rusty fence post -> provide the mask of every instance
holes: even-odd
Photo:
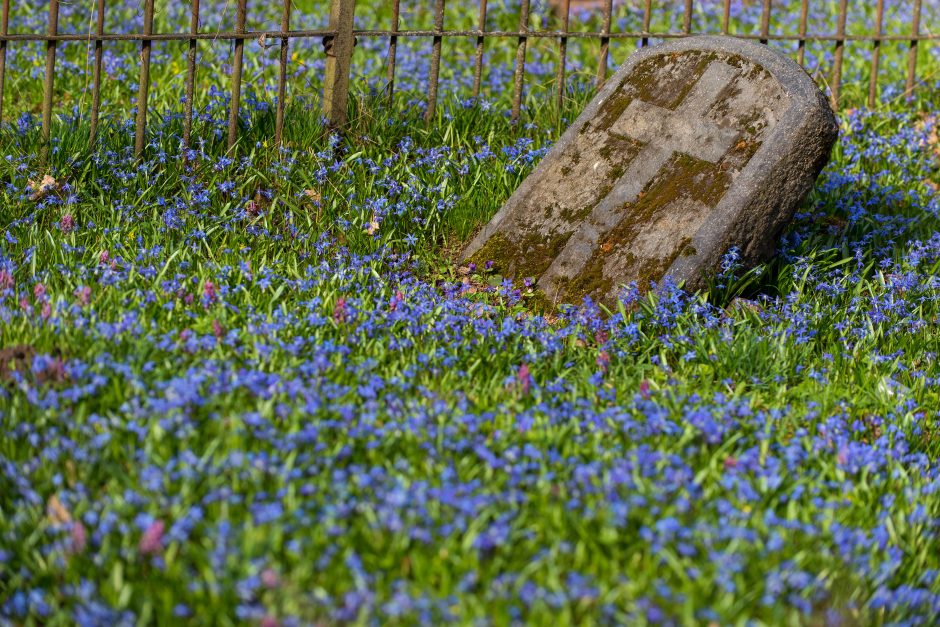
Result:
[[[354,44],[353,25],[355,9],[355,0],[332,0],[329,28],[337,34],[323,38],[327,56],[324,81],[323,112],[330,126],[334,128],[344,126],[347,121],[347,106],[351,60]]]
[[[830,84],[830,89],[831,107],[837,112],[839,108],[841,93],[842,72],[845,42],[845,38],[847,14],[847,6],[848,0],[840,0],[839,7],[839,14],[837,20],[837,39],[835,44],[834,59]]]
[[[874,108],[875,106],[878,93],[878,76],[880,59],[881,43],[881,38],[883,34],[884,0],[877,0],[875,34],[872,51],[868,99],[867,103],[869,108]]]
[[[200,0],[192,0],[191,10],[190,31],[191,37],[188,42],[186,83],[185,92],[186,101],[184,111],[183,144],[184,151],[188,151],[190,145],[194,105],[195,81],[195,75],[197,56],[197,36],[199,31],[200,9]]]
[[[769,30],[772,5],[772,0],[764,0],[762,10],[760,31],[761,29],[761,36],[760,43],[766,45],[768,44],[769,38]]]
[[[396,33],[400,30],[400,0],[394,0],[392,10],[391,27],[388,50],[387,73],[387,78],[386,91],[389,105],[393,104],[396,73],[396,68],[398,37]]]
[[[556,73],[556,106],[560,114],[563,106],[566,93],[566,64],[568,39],[567,34],[569,29],[570,19],[570,0],[563,0],[561,8],[561,31],[563,34],[559,39],[559,58]]]
[[[912,98],[916,82],[916,72],[918,49],[918,42],[922,3],[921,0],[915,0],[913,9],[912,20],[912,36],[908,53],[908,69],[906,85],[904,94],[907,99]]]
[[[103,42],[101,38],[104,32],[104,22],[105,0],[98,0],[96,10],[96,26],[95,33],[97,37],[95,41],[93,75],[92,104],[90,122],[90,128],[89,145],[91,150],[94,150],[99,119],[99,113],[101,101],[101,81],[103,54]]]
[[[521,110],[524,89],[525,69],[525,64],[527,41],[530,3],[529,0],[521,0],[520,6],[519,29],[519,36],[517,42],[514,76],[513,101],[511,112],[511,120],[516,123],[519,118]]]
[[[284,118],[286,107],[286,93],[287,67],[289,60],[289,40],[286,36],[281,39],[279,65],[278,89],[275,131],[275,143],[278,148],[282,147],[283,137]],[[285,34],[289,32],[290,28],[291,8],[291,0],[284,0],[282,14],[281,25],[281,29]]]
[[[603,22],[600,40],[601,45],[599,53],[597,72],[595,82],[596,89],[600,89],[606,80],[607,67],[609,56],[609,49],[612,15],[612,0],[607,0],[603,5]]]
[[[233,150],[237,141],[243,61],[244,38],[235,38],[234,43],[234,56],[231,76],[232,90],[230,105],[227,146],[229,151]],[[236,15],[236,34],[244,34],[245,30],[247,10],[247,0],[238,0]]]
[[[43,104],[42,109],[42,133],[43,141],[48,144],[51,134],[51,116],[55,70],[56,52],[56,39],[48,39],[46,47],[46,57]],[[57,28],[59,9],[59,0],[51,0],[49,7],[48,35],[53,38],[57,33]]]
[[[424,117],[426,122],[430,122],[433,118],[435,114],[437,102],[441,52],[443,37],[443,31],[445,7],[445,0],[436,0],[434,19],[434,36],[432,40],[431,57],[428,84],[428,102]]]
[[[145,38],[142,40],[140,56],[141,63],[137,107],[135,142],[135,156],[139,158],[142,154],[145,146],[150,73],[150,65],[152,41],[149,37],[153,32],[154,0],[145,0],[143,34]]]
[[[0,125],[2,125],[3,102],[6,59],[6,53],[7,43],[5,39],[0,42]],[[9,14],[9,0],[2,0],[2,15],[0,15],[0,35],[6,36],[8,32]]]
[[[473,99],[479,98],[482,82],[482,70],[483,62],[486,25],[487,4],[487,0],[481,0],[479,8],[478,29],[479,34],[476,40],[474,66]]]
[[[808,4],[808,0],[802,0],[801,5],[799,32],[800,39],[798,41],[798,53],[797,51],[798,62],[801,66],[804,65],[806,45],[806,40],[808,25],[808,12],[809,8]]]

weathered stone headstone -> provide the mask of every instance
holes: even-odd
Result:
[[[610,303],[621,286],[635,281],[643,289],[668,275],[691,289],[701,286],[704,274],[715,269],[730,246],[739,246],[744,262],[753,263],[771,255],[777,237],[827,161],[838,132],[836,120],[819,88],[796,63],[762,45],[725,37],[694,37],[638,51],[619,69],[538,166],[463,253],[464,258],[493,262],[498,272],[516,278],[533,277],[552,302],[579,302],[585,294]]]

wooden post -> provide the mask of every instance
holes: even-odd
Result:
[[[44,89],[42,112],[42,134],[44,142],[48,145],[51,134],[51,115],[55,72],[56,50],[56,40],[48,39],[46,46],[46,59]],[[50,0],[48,28],[47,32],[49,36],[56,36],[57,28],[59,9],[59,0]]]
[[[146,125],[147,117],[152,40],[146,38],[141,41],[141,50],[140,54],[141,64],[137,106],[135,141],[135,157],[140,158],[145,148]],[[143,32],[144,37],[152,35],[153,31],[154,0],[145,0]]]
[[[355,9],[355,0],[332,0],[329,28],[337,33],[324,39],[324,45],[327,57],[325,73],[323,104],[323,113],[331,127],[341,127],[347,123],[347,107],[351,59],[354,45],[353,24]]]
[[[912,38],[908,54],[908,72],[905,91],[905,97],[909,99],[912,97],[916,81],[916,71],[918,47],[919,26],[920,22],[922,4],[921,0],[915,0],[913,9],[912,20]]]
[[[228,146],[229,152],[233,150],[237,141],[241,85],[243,66],[244,39],[234,39],[234,57],[231,76],[232,89],[228,129]],[[245,30],[247,10],[247,0],[238,0],[236,16],[236,34],[243,34]]]
[[[0,123],[2,123],[3,99],[7,42],[4,40],[0,42]],[[2,9],[2,15],[0,15],[0,34],[6,36],[8,32],[9,12],[9,0],[3,0]]]

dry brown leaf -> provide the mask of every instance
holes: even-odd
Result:
[[[53,524],[64,525],[70,523],[72,520],[70,512],[64,507],[56,495],[54,494],[47,500],[47,514],[50,520]]]
[[[318,203],[321,201],[322,197],[321,193],[317,190],[313,189],[305,189],[304,193],[312,202]]]
[[[29,196],[29,200],[33,202],[40,200],[48,194],[51,191],[55,190],[59,184],[51,175],[45,175],[39,183],[32,180],[28,180],[28,184],[33,193]]]

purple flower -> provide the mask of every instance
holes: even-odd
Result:
[[[77,298],[80,306],[84,307],[88,305],[90,301],[91,290],[90,286],[84,286],[75,290],[74,294]]]
[[[516,375],[516,379],[523,395],[528,395],[531,387],[532,380],[529,368],[527,364],[523,363],[519,368]]]
[[[67,214],[62,217],[60,224],[60,228],[62,232],[67,233],[72,232],[75,228],[75,222],[74,218],[71,214]]]
[[[165,527],[165,523],[161,520],[154,520],[144,532],[139,543],[138,549],[141,555],[152,555],[160,553],[163,547],[162,544]]]
[[[333,318],[335,322],[342,323],[346,321],[348,310],[345,298],[341,297],[335,303],[333,311]]]
[[[71,547],[71,551],[76,554],[84,553],[87,543],[87,532],[84,526],[80,521],[76,521],[72,526],[70,533]]]
[[[278,573],[269,567],[261,572],[260,577],[263,586],[269,589],[273,589],[278,587],[280,583],[280,579]]]

